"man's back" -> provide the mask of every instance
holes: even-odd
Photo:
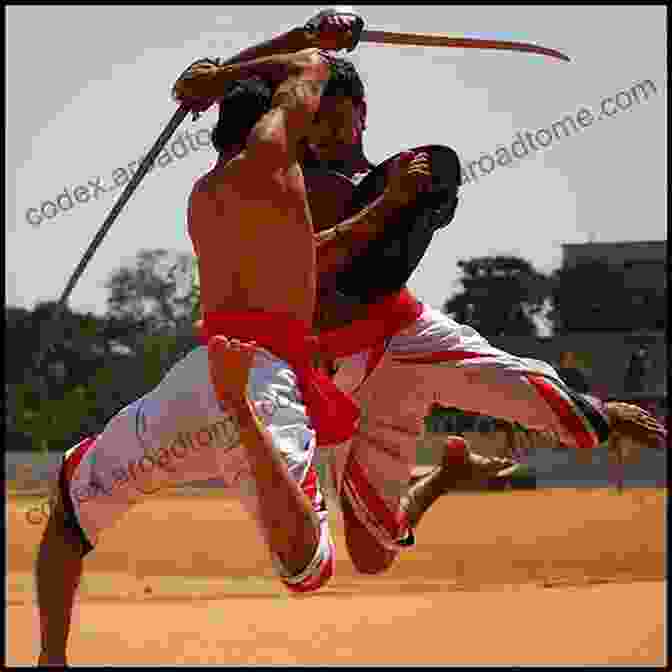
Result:
[[[222,310],[233,311],[260,310],[287,314],[310,323],[315,299],[314,254],[311,223],[307,208],[302,175],[297,163],[271,171],[259,163],[259,157],[243,152],[224,164],[220,164],[196,183],[190,198],[188,220],[189,232],[199,260],[203,310],[208,311]]]
[[[319,107],[321,94],[330,72],[327,59],[317,49],[308,49],[294,54],[284,54],[232,67],[237,72],[259,72],[274,80],[274,88],[251,90],[242,89],[243,106],[236,108],[236,97],[245,83],[233,88],[232,98],[222,101],[217,141],[219,160],[215,168],[196,183],[190,198],[188,222],[189,232],[199,260],[203,312],[228,311],[260,311],[283,314],[310,325],[315,303],[315,253],[312,234],[312,225],[303,176],[298,160],[303,148],[303,140]],[[213,77],[222,76],[222,90],[229,75],[224,67],[215,69]],[[242,125],[235,112],[246,113],[252,120]],[[226,114],[229,108],[234,111],[229,133]],[[268,95],[268,107],[258,103]]]

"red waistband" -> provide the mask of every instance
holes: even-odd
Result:
[[[242,340],[254,341],[260,346],[292,365],[310,364],[318,348],[318,340],[311,332],[310,326],[305,322],[284,314],[259,311],[212,311],[204,313],[201,331],[201,340],[205,345],[213,335],[221,335]]]
[[[338,444],[351,438],[355,431],[359,417],[359,408],[348,396],[338,389],[329,377],[314,368],[311,360],[318,349],[318,339],[312,335],[308,324],[287,315],[257,311],[231,312],[218,311],[204,313],[201,338],[207,343],[212,336],[219,335],[252,341],[288,363],[296,374],[299,387],[311,421],[316,431],[318,444]]]
[[[423,304],[415,298],[408,289],[404,288],[397,293],[384,298],[367,307],[367,318],[356,320],[352,324],[322,333],[319,337],[320,350],[327,358],[334,359],[352,355],[378,345],[398,332],[414,323],[423,312]]]

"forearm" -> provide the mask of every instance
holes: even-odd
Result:
[[[360,253],[382,232],[392,216],[400,209],[386,200],[382,195],[368,206],[352,217],[347,219],[333,227],[316,234],[315,239],[317,251],[317,270],[321,284],[328,285],[328,277],[334,275],[344,268],[352,258]]]
[[[315,38],[311,33],[301,28],[295,28],[283,34],[244,50],[232,57],[227,59],[222,59],[222,64],[229,65],[275,55],[282,53],[290,53],[300,51],[315,46]]]
[[[322,79],[328,78],[328,69],[324,69],[325,59],[315,50],[303,50],[295,53],[286,53],[270,55],[234,63],[217,65],[211,62],[204,68],[187,70],[176,83],[173,90],[174,97],[179,100],[187,99],[202,100],[220,98],[229,83],[254,76],[258,76],[276,85],[285,81],[292,75],[296,76],[313,69],[321,63],[323,68]]]

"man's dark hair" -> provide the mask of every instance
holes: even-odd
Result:
[[[217,151],[221,152],[230,147],[244,143],[252,129],[262,116],[270,110],[275,89],[265,80],[257,76],[232,82],[227,88],[220,101],[219,119],[212,133],[212,143]],[[353,64],[342,58],[330,58],[331,74],[323,95],[341,96],[351,98],[360,104],[364,99],[364,86]]]
[[[348,59],[333,57],[329,59],[331,71],[329,80],[323,94],[325,96],[339,96],[351,98],[360,104],[365,98],[365,92],[364,85],[354,65]]]
[[[268,82],[256,76],[233,82],[227,88],[225,93],[220,100],[219,119],[212,133],[212,144],[218,152],[222,152],[228,147],[244,143],[254,126],[265,113],[269,111],[274,91]]]

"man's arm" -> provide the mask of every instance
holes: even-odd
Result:
[[[204,62],[196,64],[178,80],[174,88],[174,97],[191,110],[202,111],[208,106],[202,102],[221,97],[228,83],[254,76],[258,76],[276,87],[269,111],[260,118],[247,138],[246,153],[248,158],[272,171],[297,159],[297,148],[318,109],[322,93],[330,76],[329,57],[319,49],[308,49],[296,53],[276,55],[230,65],[218,65],[211,62]]]
[[[318,46],[317,37],[314,33],[311,33],[303,28],[295,28],[278,36],[254,46],[246,49],[240,52],[233,57],[226,59],[220,59],[220,63],[225,64],[234,64],[279,54],[280,53],[291,53]]]
[[[388,201],[382,195],[355,215],[337,224],[333,227],[315,234],[315,241],[317,253],[317,271],[322,285],[328,282],[328,277],[334,275],[345,267],[351,258],[364,250],[367,246],[385,227],[386,221],[398,211],[398,207]]]
[[[345,268],[352,258],[364,251],[371,241],[375,239],[385,228],[399,223],[397,215],[416,198],[418,193],[430,186],[431,168],[428,154],[423,152],[415,154],[409,152],[401,156],[397,162],[391,166],[388,181],[388,185],[382,195],[358,213],[333,227],[315,235],[317,254],[317,270],[321,287],[326,287],[336,279],[336,274]]]
[[[327,60],[319,50],[311,49],[296,53],[287,67],[287,77],[279,83],[273,96],[269,112],[262,116],[249,134],[246,144],[246,156],[260,166],[264,166],[264,170],[273,172],[278,169],[284,169],[299,159],[298,150],[314,117],[318,110],[322,94],[330,75],[330,69]]]
[[[254,76],[259,76],[273,84],[279,84],[306,65],[319,51],[315,49],[308,49],[297,52],[266,56],[249,61],[221,65],[207,59],[195,62],[182,74],[173,87],[173,96],[179,102],[188,103],[215,100],[221,96],[229,83]]]
[[[335,10],[326,10],[319,13],[307,21],[304,26],[294,28],[278,36],[248,48],[227,59],[220,59],[220,64],[233,64],[283,53],[291,53],[310,48],[341,48],[341,41],[338,35],[341,26],[354,25],[354,16]],[[330,46],[326,41],[328,40],[337,41],[333,43],[339,46]],[[350,32],[349,39],[356,42],[355,36]],[[357,39],[360,34],[357,30]],[[351,43],[350,49],[355,46]]]
[[[313,48],[336,50],[344,48],[352,49],[356,39],[353,33],[353,28],[360,25],[357,18],[352,16],[321,12],[308,22],[304,28],[296,28],[277,37],[244,50],[233,57],[224,61],[220,60],[202,59],[191,65],[178,79],[173,88],[173,98],[198,113],[203,112],[222,94],[223,88],[230,81],[255,75],[259,75],[276,83],[286,80],[287,72],[282,70],[291,62],[293,54]],[[246,68],[239,70],[231,70],[226,67],[245,64]],[[275,57],[280,57],[275,60],[266,61]]]

